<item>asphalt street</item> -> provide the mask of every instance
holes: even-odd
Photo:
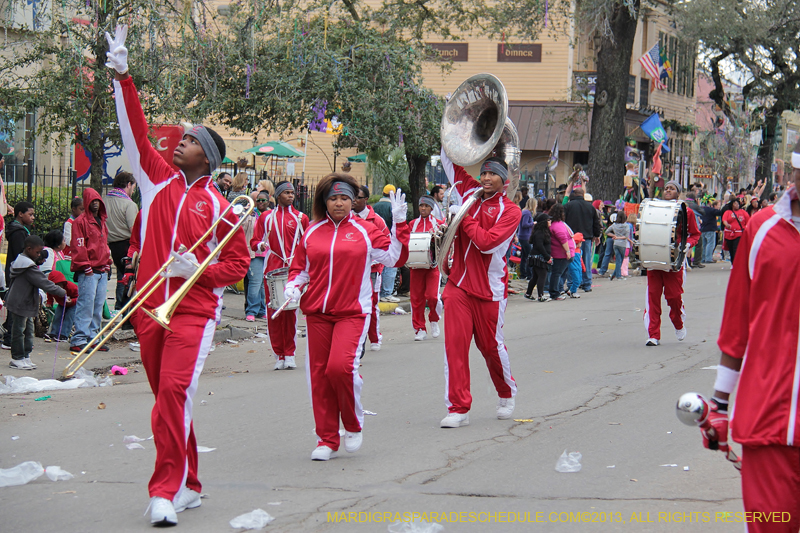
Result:
[[[446,513],[443,532],[592,531],[742,531],[733,513],[742,510],[739,474],[720,453],[703,450],[699,430],[680,424],[673,409],[683,392],[712,393],[715,372],[704,368],[718,364],[717,338],[730,264],[720,263],[689,273],[686,286],[688,339],[678,343],[665,309],[661,347],[644,347],[647,336],[642,320],[646,278],[636,276],[624,281],[595,280],[595,290],[579,299],[538,304],[516,295],[509,299],[504,330],[518,392],[514,420],[495,419],[496,396],[480,353],[473,348],[471,359],[473,404],[468,428],[440,429],[439,422],[444,415],[443,338],[414,342],[410,315],[382,316],[383,350],[367,353],[363,361],[363,407],[367,411],[362,449],[323,463],[309,460],[315,441],[304,363],[305,338],[298,338],[298,370],[274,371],[271,352],[262,337],[220,344],[209,357],[195,399],[195,427],[199,445],[216,449],[199,455],[204,497],[202,507],[179,514],[179,529],[194,532],[227,532],[231,518],[261,507],[276,519],[265,530],[285,532],[386,532],[399,513]],[[72,532],[143,531],[149,529],[147,484],[155,457],[153,441],[142,441],[143,449],[126,449],[124,436],[149,437],[152,396],[136,354],[122,344],[88,364],[96,369],[124,362],[131,370],[111,387],[0,396],[0,469],[31,460],[59,466],[75,475],[73,480],[52,482],[44,476],[26,485],[0,489],[2,531]],[[52,377],[55,345],[37,340],[33,358],[40,367],[28,375],[41,379]],[[554,467],[563,450],[582,453],[582,471],[559,474]],[[225,295],[228,315],[241,319],[242,296]],[[62,347],[55,364],[58,375],[66,362]]]

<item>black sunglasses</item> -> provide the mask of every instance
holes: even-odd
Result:
[[[257,203],[261,203],[268,202],[268,199],[257,199],[256,201]]]
[[[357,199],[368,199],[368,197],[364,196],[357,196]]]

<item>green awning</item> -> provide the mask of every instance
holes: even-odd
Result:
[[[348,157],[347,160],[351,162],[366,162],[367,156],[364,152],[360,154],[356,154],[358,155]]]
[[[264,144],[244,150],[244,152],[251,153],[256,155],[280,157],[304,157],[304,153],[297,150],[289,144],[282,141],[271,141]]]
[[[227,157],[227,156],[223,159],[222,164],[233,164],[236,163]]]

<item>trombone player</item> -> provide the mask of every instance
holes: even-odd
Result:
[[[214,186],[210,174],[218,167],[225,155],[225,146],[220,136],[211,129],[198,125],[187,131],[172,156],[177,172],[161,157],[148,140],[148,126],[133,82],[128,73],[126,39],[128,26],[119,26],[113,39],[106,33],[109,46],[107,65],[116,71],[114,85],[117,112],[123,141],[142,196],[141,256],[137,286],[156,275],[170,258],[174,260],[165,272],[166,282],[147,299],[146,308],[153,309],[163,303],[197,272],[198,264],[217,252],[216,248],[230,230],[229,224],[219,224],[208,239],[195,248],[196,253],[176,253],[181,245],[191,246],[215,225],[228,202]],[[177,525],[177,512],[200,506],[201,486],[197,476],[197,447],[192,424],[192,407],[199,377],[213,340],[216,323],[220,316],[223,288],[242,279],[247,272],[250,260],[243,231],[239,228],[218,256],[198,278],[174,313],[169,331],[143,313],[135,313],[132,318],[141,346],[141,356],[155,400],[151,420],[157,454],[154,472],[149,483],[151,523],[157,526]],[[238,218],[229,210],[225,221],[235,226]]]

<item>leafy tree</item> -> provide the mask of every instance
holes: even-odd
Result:
[[[182,49],[186,39],[193,39],[198,25],[185,13],[177,12],[172,3],[157,3],[146,0],[61,0],[39,14],[36,28],[20,28],[18,41],[7,43],[5,60],[0,64],[0,119],[17,121],[35,109],[38,116],[33,135],[65,143],[79,142],[91,155],[91,185],[99,191],[102,185],[104,146],[108,140],[120,144],[112,87],[113,73],[104,65],[107,45],[104,35],[106,31],[112,34],[117,23],[132,21],[127,43],[131,64],[137,65],[132,74],[142,94],[142,104],[148,116],[169,120],[184,116],[186,111],[176,96],[194,88],[191,57],[186,56]],[[16,9],[26,0],[8,0],[7,9]]]
[[[731,122],[738,118],[728,103],[722,81],[725,70],[734,70],[745,77],[742,96],[752,105],[754,116],[751,120],[763,120],[762,137],[756,170],[756,179],[766,179],[765,196],[771,191],[771,166],[774,156],[775,131],[783,111],[797,109],[800,99],[800,56],[797,45],[797,37],[800,33],[800,7],[795,0],[769,0],[762,2],[734,0],[697,0],[682,4],[679,14],[679,21],[684,35],[700,42],[701,54],[707,57],[715,88],[709,95],[723,111]]]

